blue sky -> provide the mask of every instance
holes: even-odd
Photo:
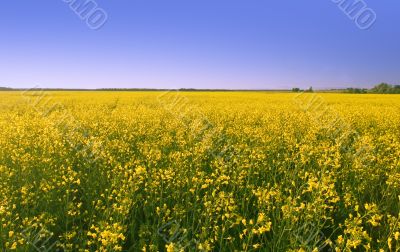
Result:
[[[0,10],[0,86],[21,87],[31,87],[38,85],[42,87],[91,88],[117,87],[122,88],[206,88],[255,89],[274,89],[311,86],[315,88],[352,87],[368,87],[381,82],[399,84],[400,76],[400,0],[364,0],[368,7],[376,13],[377,19],[370,29],[362,30],[331,0],[282,0],[278,1],[266,0],[200,0],[95,0],[108,16],[107,22],[98,30],[93,30],[73,11],[66,0],[5,0]]]

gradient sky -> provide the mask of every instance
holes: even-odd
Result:
[[[303,87],[325,88],[342,87],[367,87],[382,82],[400,84],[400,0],[366,0],[367,5],[377,13],[376,23],[368,30],[361,30],[330,0],[239,0],[95,0],[108,13],[108,20],[100,30],[91,30],[70,8],[64,0],[7,0],[2,2],[0,13],[0,86],[29,88],[37,85],[41,87],[86,88],[103,88],[107,87],[132,88],[210,88],[261,89]]]

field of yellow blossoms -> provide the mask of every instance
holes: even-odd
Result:
[[[0,251],[302,251],[400,251],[400,95],[372,95],[252,92],[102,92],[57,92],[33,90],[27,91],[0,92]]]

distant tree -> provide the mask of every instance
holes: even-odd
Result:
[[[305,92],[312,93],[314,92],[312,87],[312,85],[309,89],[305,90]]]
[[[292,92],[300,92],[301,91],[300,88],[292,88]]]
[[[353,88],[347,88],[347,93],[349,93],[362,94],[367,93],[367,89]]]
[[[393,85],[393,90],[395,94],[400,94],[400,85],[395,85],[394,87]]]
[[[384,83],[380,83],[382,84],[377,85],[373,88],[371,90],[372,94],[373,93],[385,94],[392,93],[393,89],[393,88],[390,84]]]

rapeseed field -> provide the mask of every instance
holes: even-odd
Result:
[[[30,91],[0,92],[0,250],[5,251],[303,251],[400,251],[400,97],[395,95],[374,95],[250,92],[57,92],[34,90]]]

